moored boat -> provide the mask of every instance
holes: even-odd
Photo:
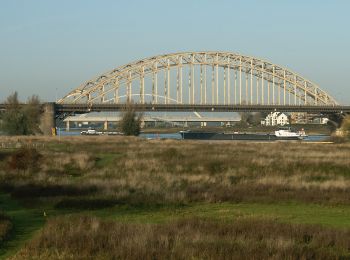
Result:
[[[268,141],[281,140],[302,140],[306,135],[304,131],[295,132],[291,128],[281,128],[277,130],[273,133],[264,134],[260,133],[244,133],[234,132],[230,133],[220,132],[199,132],[187,130],[188,131],[181,131],[179,132],[182,138],[182,139],[205,140],[260,140],[264,141],[264,140]]]
[[[83,135],[125,135],[121,132],[114,132],[108,131],[110,132],[105,132],[97,131],[93,129],[89,129],[86,131],[81,131],[80,134]]]
[[[99,132],[93,129],[89,129],[86,131],[81,131],[81,135],[101,135],[102,133],[103,132]]]

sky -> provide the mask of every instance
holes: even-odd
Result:
[[[350,1],[345,0],[184,0],[61,0],[0,0],[0,101],[5,100],[8,95],[16,91],[23,100],[35,93],[44,101],[53,101],[63,96],[84,82],[112,69],[130,62],[155,55],[183,51],[228,51],[264,59],[287,68],[316,83],[342,104],[350,104],[350,28]]]

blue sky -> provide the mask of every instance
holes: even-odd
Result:
[[[234,52],[259,57],[288,68],[317,83],[342,103],[350,104],[350,54],[349,50],[350,42],[350,1],[346,0],[236,0],[176,0],[171,1],[159,0],[138,1],[134,0],[59,0],[0,0],[0,100],[4,100],[9,94],[16,90],[23,99],[32,94],[37,94],[44,100],[54,100],[63,96],[86,80],[129,62],[153,55],[183,51],[217,50]]]

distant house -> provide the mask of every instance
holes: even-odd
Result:
[[[274,126],[279,125],[283,126],[289,124],[289,120],[287,115],[283,113],[279,112],[273,112],[269,114],[265,119],[261,121],[261,125],[270,126]]]
[[[290,120],[291,118],[291,123],[296,124],[307,124],[309,120],[308,115],[308,113],[304,112],[292,112],[291,115]]]
[[[321,124],[328,124],[329,119],[327,118],[321,118]]]
[[[303,113],[297,112],[293,112],[295,113],[291,113],[291,117],[290,118],[292,123],[295,124],[328,124],[326,123],[330,120],[328,118],[320,116],[319,114],[308,113],[304,112]]]

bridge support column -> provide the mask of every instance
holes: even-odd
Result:
[[[70,129],[70,121],[66,121],[66,131],[69,131]]]
[[[43,105],[43,111],[41,115],[40,124],[40,128],[43,134],[46,135],[52,135],[52,128],[54,128],[56,127],[55,120],[55,114],[56,112],[55,107],[55,103],[46,103],[44,104]]]
[[[107,131],[108,129],[108,121],[104,121],[104,130]]]

